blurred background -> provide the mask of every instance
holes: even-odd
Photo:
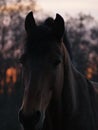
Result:
[[[21,105],[21,102],[23,94],[23,88],[21,80],[21,70],[19,66],[18,60],[22,53],[25,40],[24,19],[27,13],[31,10],[34,12],[35,17],[37,21],[38,22],[44,19],[48,16],[56,17],[55,16],[56,12],[57,13],[61,14],[64,18],[65,22],[65,25],[70,43],[71,43],[73,58],[73,63],[76,67],[83,75],[89,79],[94,81],[98,81],[98,14],[97,16],[98,8],[98,0],[44,0],[0,0],[0,130],[20,130],[20,127],[18,119],[18,111]]]

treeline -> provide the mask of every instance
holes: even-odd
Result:
[[[65,23],[68,32],[69,38],[72,48],[73,59],[73,63],[82,74],[83,74],[89,79],[96,81],[98,81],[98,21],[95,20],[91,15],[87,15],[80,13],[76,18],[70,17],[67,18],[66,25]]]
[[[68,16],[70,17],[65,18],[65,27],[67,31],[69,40],[71,44],[72,48],[73,60],[73,62],[79,71],[83,73],[86,77],[92,80],[98,81],[98,57],[97,59],[98,51],[98,21],[95,20],[91,15],[79,14],[76,18],[72,17]],[[14,11],[7,14],[0,13],[0,59],[7,59],[9,58],[17,60],[23,51],[23,47],[25,42],[25,37],[24,22],[25,12],[24,14],[18,11]],[[3,60],[0,60],[0,65]]]

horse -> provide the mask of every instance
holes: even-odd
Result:
[[[27,14],[25,21],[25,28],[27,36],[24,48],[24,52],[20,58],[20,62],[22,65],[22,79],[24,87],[24,92],[22,104],[19,113],[19,120],[24,130],[98,130],[98,95],[95,88],[98,87],[98,83],[93,83],[84,77],[74,66],[72,62],[70,54],[68,50],[69,42],[63,39],[65,30],[64,21],[63,17],[57,13],[55,18],[47,18],[44,22],[40,24],[36,24],[36,21],[33,15],[32,11]]]

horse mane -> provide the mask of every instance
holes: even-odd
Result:
[[[66,47],[69,54],[71,61],[72,59],[72,49],[71,44],[68,37],[66,29],[63,36],[63,42]]]
[[[62,46],[64,55],[64,84],[62,92],[62,97],[63,101],[62,99],[64,106],[63,105],[64,111],[66,110],[65,114],[65,118],[66,116],[71,117],[73,115],[77,108],[77,102],[76,91],[76,87],[75,87],[77,83],[76,82],[76,78],[78,74],[73,65],[69,54],[68,55],[69,51],[68,53],[67,48],[63,42]],[[72,80],[71,81],[71,82],[68,81]]]

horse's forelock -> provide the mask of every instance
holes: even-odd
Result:
[[[52,28],[54,23],[54,19],[52,17],[48,17],[44,22],[44,26],[45,25]]]

